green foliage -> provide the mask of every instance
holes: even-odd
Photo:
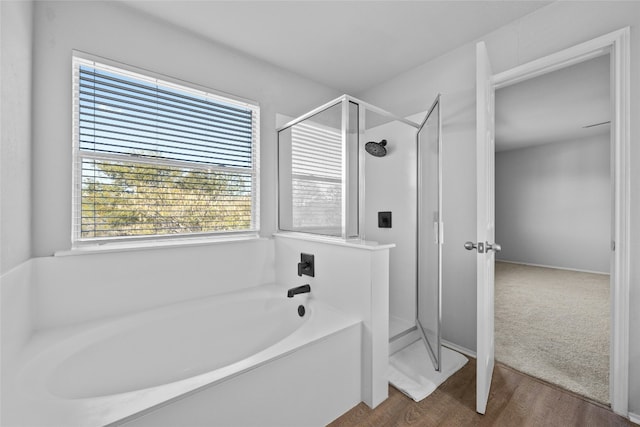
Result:
[[[251,192],[252,180],[250,174],[235,174],[195,169],[183,169],[175,167],[91,160],[83,162],[82,203],[82,238],[152,235],[178,234],[233,230],[245,230],[251,228]]]

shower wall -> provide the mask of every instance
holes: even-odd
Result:
[[[365,186],[364,233],[363,238],[381,243],[395,243],[396,247],[391,249],[389,262],[390,312],[390,337],[415,325],[416,307],[416,177],[416,129],[399,121],[392,121],[372,128],[366,128],[364,141],[360,141],[361,150],[364,154]],[[368,141],[379,141],[387,139],[387,155],[383,157],[375,157],[364,152],[364,144]],[[392,228],[378,228],[378,211],[392,211]]]

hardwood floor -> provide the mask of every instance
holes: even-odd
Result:
[[[512,427],[529,426],[561,427],[578,426],[582,427],[621,426],[636,426],[633,423],[615,414],[603,406],[584,400],[577,396],[502,365],[497,364],[494,371],[490,398],[485,416],[475,413],[476,359],[470,359],[469,363],[445,382],[430,396],[418,403],[412,400],[393,387],[389,386],[389,398],[374,410],[361,403],[331,423],[329,427],[371,426],[375,427],[392,426],[504,426]]]

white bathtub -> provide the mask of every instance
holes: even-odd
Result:
[[[348,318],[306,294],[286,299],[286,287],[265,285],[247,290],[173,305],[116,319],[60,329],[37,334],[26,347],[20,363],[8,380],[10,388],[16,391],[9,401],[9,425],[46,425],[85,426],[136,421],[136,417],[189,394],[220,384],[283,357],[349,328],[358,329],[359,320]],[[298,312],[298,305],[304,305],[306,313],[301,317]],[[251,381],[245,378],[244,389],[253,388]],[[274,382],[280,381],[283,376],[276,372]],[[360,382],[360,373],[356,371],[354,381]],[[348,408],[353,398],[343,404]],[[273,422],[279,424],[276,413]],[[257,417],[255,425],[262,424]],[[228,403],[218,402],[224,407]]]

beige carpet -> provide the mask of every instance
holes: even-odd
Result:
[[[496,360],[525,373],[544,380],[605,404],[609,404],[609,327],[610,319],[609,296],[609,276],[500,262],[496,262],[495,277],[495,356]]]

